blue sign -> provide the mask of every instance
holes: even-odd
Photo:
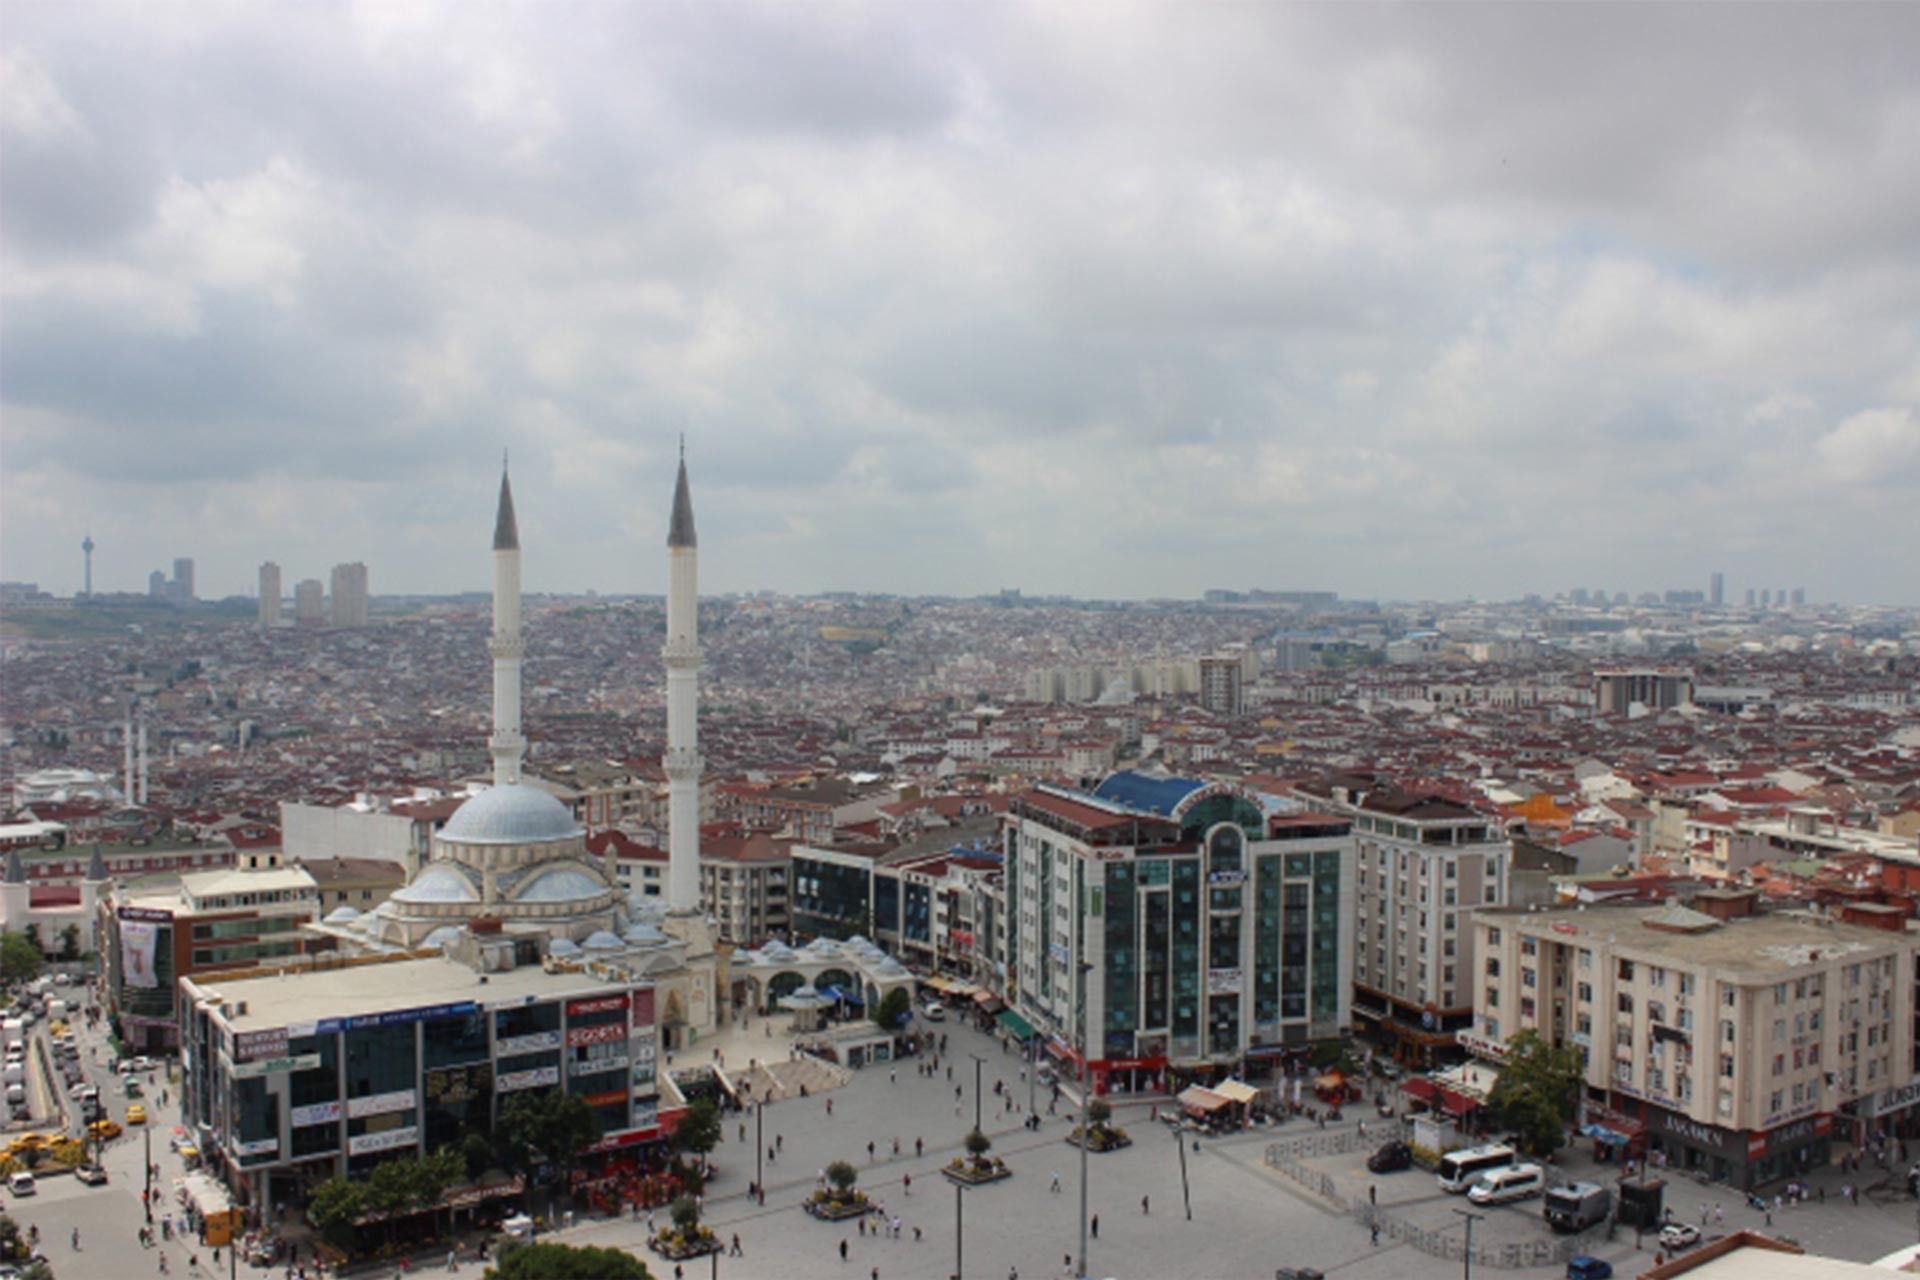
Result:
[[[313,1034],[326,1035],[341,1031],[406,1024],[444,1017],[464,1015],[478,1012],[480,1006],[475,1001],[403,1010],[397,1010],[345,1018],[322,1019],[315,1023]]]

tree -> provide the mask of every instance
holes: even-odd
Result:
[[[44,962],[43,956],[27,935],[9,932],[0,937],[0,978],[12,984],[29,980],[38,974]]]
[[[684,1233],[691,1233],[700,1223],[700,1209],[698,1200],[693,1195],[680,1195],[672,1203],[670,1209],[671,1221]]]
[[[62,952],[63,958],[70,961],[78,959],[81,955],[81,931],[78,923],[70,923],[61,930]]]
[[[620,1249],[545,1243],[511,1245],[504,1248],[496,1265],[485,1271],[485,1280],[653,1280],[652,1273],[641,1259]]]
[[[827,1165],[825,1172],[828,1183],[843,1199],[857,1181],[857,1170],[849,1161],[837,1160]]]
[[[710,1098],[700,1098],[691,1103],[674,1130],[672,1145],[681,1152],[703,1157],[717,1146],[722,1137],[722,1121],[718,1107]]]
[[[1577,1048],[1552,1045],[1531,1028],[1511,1036],[1498,1080],[1487,1102],[1497,1121],[1516,1132],[1531,1155],[1549,1155],[1564,1143],[1566,1128],[1572,1116],[1577,1089],[1584,1075],[1584,1065]]]
[[[903,1026],[911,1009],[911,993],[904,987],[895,987],[885,994],[874,1009],[873,1020],[879,1027],[888,1030],[897,1030]]]
[[[969,1132],[964,1141],[965,1148],[969,1155],[977,1160],[983,1157],[992,1146],[991,1140],[977,1127]]]
[[[1110,1120],[1112,1113],[1111,1104],[1102,1098],[1094,1098],[1088,1104],[1088,1118],[1090,1126],[1097,1127],[1104,1125]]]
[[[495,1157],[494,1147],[485,1134],[475,1131],[466,1134],[460,1148],[468,1180],[477,1180],[493,1162]]]
[[[569,1172],[580,1151],[595,1138],[593,1114],[582,1097],[556,1089],[515,1094],[500,1111],[499,1129],[502,1159],[509,1169],[531,1175],[543,1162],[558,1166],[563,1172]]]

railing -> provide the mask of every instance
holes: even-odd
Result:
[[[1381,1236],[1438,1258],[1459,1261],[1467,1255],[1466,1242],[1458,1228],[1428,1228],[1371,1203],[1351,1202],[1340,1190],[1338,1180],[1331,1174],[1308,1166],[1307,1159],[1347,1154],[1379,1144],[1377,1135],[1362,1139],[1355,1130],[1312,1134],[1267,1145],[1264,1161],[1277,1172],[1328,1204],[1336,1212],[1347,1214],[1364,1228],[1378,1228]],[[1556,1266],[1587,1252],[1611,1237],[1612,1224],[1602,1224],[1580,1234],[1506,1243],[1476,1243],[1471,1256],[1476,1265],[1507,1270]]]

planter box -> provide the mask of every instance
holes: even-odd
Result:
[[[805,1212],[823,1221],[841,1221],[853,1219],[872,1212],[873,1206],[870,1201],[817,1201],[810,1198],[802,1204]]]
[[[649,1246],[653,1251],[670,1260],[679,1261],[722,1252],[724,1246],[716,1235],[684,1244],[668,1244],[660,1235],[649,1239]]]
[[[968,1185],[983,1185],[1012,1177],[1012,1171],[1004,1166],[997,1167],[990,1164],[982,1166],[969,1163],[959,1168],[949,1165],[943,1166],[942,1172],[949,1180]]]
[[[1096,1131],[1091,1142],[1087,1144],[1087,1149],[1093,1153],[1102,1153],[1120,1149],[1132,1145],[1132,1139],[1126,1133],[1116,1130],[1110,1130],[1103,1132]],[[1069,1145],[1077,1147],[1081,1145],[1081,1136],[1077,1131],[1069,1134],[1065,1140]]]

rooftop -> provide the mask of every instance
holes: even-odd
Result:
[[[235,1006],[248,1004],[248,1012],[230,1017],[229,1026],[236,1032],[256,1031],[319,1021],[473,1001],[495,1007],[523,1003],[528,1000],[571,997],[623,985],[609,982],[586,973],[549,973],[533,965],[482,975],[455,961],[437,957],[376,963],[293,974],[221,979],[198,985],[202,997],[215,996]]]
[[[1671,904],[1638,902],[1531,912],[1514,908],[1478,912],[1480,922],[1518,929],[1570,945],[1597,944],[1622,957],[1730,971],[1759,979],[1776,975],[1784,977],[1823,961],[1850,956],[1876,957],[1905,944],[1903,936],[1879,928],[1843,924],[1802,912],[1779,912],[1729,920],[1695,931],[1674,931]]]

